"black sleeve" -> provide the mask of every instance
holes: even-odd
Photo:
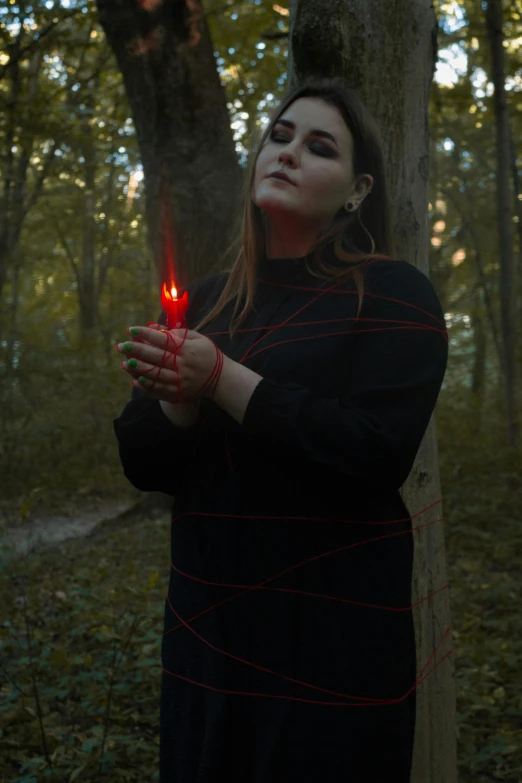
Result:
[[[285,449],[288,455],[318,463],[356,481],[400,488],[408,477],[437,400],[446,370],[448,355],[448,338],[444,317],[438,297],[428,277],[409,263],[392,261],[368,266],[365,301],[353,337],[354,344],[349,356],[350,382],[341,398],[322,398],[311,390],[293,383],[277,383],[265,377],[256,387],[247,407],[242,427],[244,435],[269,439],[276,449]]]
[[[185,430],[177,428],[164,414],[158,400],[153,400],[140,390],[133,388],[130,401],[125,407],[120,416],[112,422],[118,443],[119,455],[125,477],[137,488],[142,491],[159,491],[174,495],[180,490],[190,469],[193,456],[197,448],[204,425],[203,417],[200,415],[194,427]],[[186,289],[189,297],[189,309],[187,313],[187,322],[190,329],[201,318],[201,308],[206,306],[209,297],[219,283],[220,275],[213,275],[189,284]],[[166,315],[163,311],[157,323],[166,324]]]

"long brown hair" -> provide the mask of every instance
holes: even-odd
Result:
[[[216,317],[231,300],[237,299],[230,326],[231,337],[253,307],[258,264],[266,255],[266,241],[265,218],[260,208],[256,206],[251,197],[258,156],[274,125],[292,103],[301,98],[318,98],[338,109],[354,139],[354,156],[353,163],[355,176],[370,174],[374,180],[372,189],[358,209],[351,213],[342,208],[329,226],[320,234],[305,261],[306,269],[315,277],[329,279],[346,276],[354,278],[359,298],[359,316],[364,296],[364,264],[373,258],[383,256],[393,256],[394,250],[389,221],[390,209],[386,183],[384,158],[379,131],[375,122],[355,91],[347,86],[341,77],[317,79],[308,79],[287,94],[274,112],[255,149],[250,155],[245,181],[242,218],[238,235],[241,245],[225,286],[216,304],[194,329],[199,330]],[[238,315],[238,309],[244,298],[244,307]],[[324,252],[330,247],[334,253]]]

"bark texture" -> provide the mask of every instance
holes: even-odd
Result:
[[[383,138],[392,211],[392,224],[399,257],[413,263],[428,274],[428,228],[429,96],[437,55],[437,24],[432,4],[427,0],[317,0],[292,0],[290,38],[290,83],[294,84],[304,77],[344,75],[351,86],[357,90],[379,124]],[[435,421],[433,417],[410,476],[403,489],[403,497],[419,529],[415,534],[415,559],[412,589],[414,606],[421,600],[415,611],[418,677],[426,676],[440,660],[449,655],[418,688],[416,736],[412,776],[413,783],[457,783],[456,744],[456,711],[449,594],[447,583],[443,524],[434,522],[442,517],[441,495]]]
[[[512,160],[511,136],[508,106],[505,87],[506,73],[505,61],[502,0],[489,0],[486,4],[486,24],[491,56],[490,76],[494,86],[494,100],[496,124],[496,149],[497,167],[496,176],[497,198],[497,223],[499,243],[500,267],[500,304],[507,422],[509,443],[514,446],[518,444],[519,434],[516,405],[517,393],[517,367],[515,351],[516,340],[515,295],[516,291],[515,268],[514,237],[512,218],[513,199],[510,185]]]
[[[135,124],[145,175],[147,224],[160,284],[169,275],[162,240],[162,207],[168,207],[176,254],[177,282],[184,285],[189,279],[205,275],[215,267],[232,238],[233,221],[241,179],[241,173],[234,145],[224,91],[220,82],[208,28],[198,0],[140,1],[135,3],[127,0],[98,0],[99,19],[115,55],[122,73]]]

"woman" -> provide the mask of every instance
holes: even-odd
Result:
[[[391,257],[383,156],[375,125],[355,94],[338,79],[306,83],[290,94],[275,113],[253,158],[243,220],[242,249],[232,270],[189,284],[188,331],[138,327],[123,368],[133,377],[132,399],[115,423],[124,474],[137,489],[175,494],[171,538],[171,567],[162,650],[160,780],[164,783],[263,783],[308,781],[409,782],[415,722],[415,647],[411,592],[413,553],[412,520],[398,493],[410,471],[439,394],[447,362],[447,336],[440,304],[429,280],[411,264]],[[207,383],[215,369],[221,371],[217,383]]]

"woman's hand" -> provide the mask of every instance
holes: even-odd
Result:
[[[215,370],[219,370],[222,365],[223,355],[210,339],[194,331],[181,329],[166,330],[153,323],[150,327],[131,327],[128,331],[130,339],[115,346],[117,351],[125,354],[126,358],[120,365],[133,378],[132,385],[142,390],[152,398],[172,403],[188,402],[198,399],[203,396],[212,398],[218,378],[211,382]]]

